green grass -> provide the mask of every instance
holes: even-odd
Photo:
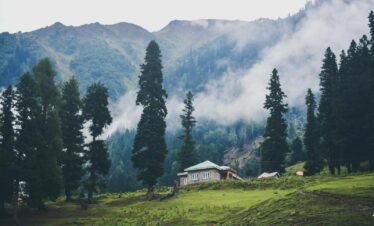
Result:
[[[319,176],[307,178],[299,177],[285,177],[277,179],[236,181],[215,182],[184,187],[177,196],[163,201],[142,201],[143,191],[120,194],[103,194],[98,197],[98,203],[89,205],[88,210],[82,211],[77,203],[68,203],[61,200],[47,203],[48,211],[44,212],[31,212],[23,216],[22,224],[29,225],[374,225],[374,174],[364,174],[349,176]],[[0,220],[0,226],[9,222]]]

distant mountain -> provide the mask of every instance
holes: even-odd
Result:
[[[238,21],[216,20],[183,21],[177,20],[171,22],[159,32],[150,32],[137,25],[126,23],[120,23],[112,25],[104,25],[97,23],[89,24],[76,27],[64,25],[58,22],[50,26],[30,32],[10,34],[5,32],[0,34],[0,86],[16,83],[21,74],[26,71],[42,57],[50,57],[54,62],[59,73],[59,79],[64,80],[73,74],[79,81],[83,91],[92,81],[101,81],[107,85],[110,91],[110,95],[114,100],[136,86],[139,72],[139,64],[142,63],[146,45],[150,40],[155,39],[160,45],[162,50],[166,87],[170,93],[191,89],[198,91],[202,89],[204,84],[211,79],[215,79],[231,68],[247,68],[256,62],[258,56],[263,49],[272,45],[284,35],[294,29],[301,14],[300,13],[291,17],[277,20],[260,19],[252,22]]]

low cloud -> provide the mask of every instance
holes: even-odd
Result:
[[[336,0],[320,1],[319,6],[307,10],[304,18],[292,32],[285,32],[276,44],[263,50],[256,64],[246,70],[237,71],[230,69],[218,80],[209,82],[204,92],[195,94],[195,115],[198,120],[211,120],[223,125],[229,125],[239,120],[254,121],[264,120],[267,114],[263,107],[269,79],[273,67],[278,69],[283,89],[288,96],[286,100],[290,106],[299,107],[304,107],[304,98],[308,87],[318,93],[319,85],[319,73],[324,52],[329,45],[338,57],[341,50],[348,48],[349,44],[352,39],[358,40],[363,34],[367,34],[369,30],[367,17],[370,10],[374,8],[374,0],[346,1]],[[136,91],[130,91],[116,103],[112,105],[112,111],[114,115],[114,121],[107,131],[108,135],[117,130],[128,128],[135,128],[142,108],[135,106]],[[173,129],[180,128],[179,116],[183,106],[182,97],[168,97],[167,104],[169,113],[167,118],[168,128]],[[246,39],[238,39],[237,49],[244,46]],[[226,62],[222,60],[217,64]],[[261,31],[261,35],[267,31]]]
[[[370,9],[374,8],[374,0],[350,1],[333,0],[323,2],[320,6],[308,10],[304,19],[292,33],[286,33],[276,45],[266,49],[261,53],[260,60],[252,67],[246,71],[230,71],[218,81],[211,81],[207,86],[207,92],[197,94],[195,102],[196,110],[196,116],[201,119],[213,120],[224,125],[230,124],[238,120],[256,121],[264,119],[266,115],[263,105],[272,68],[277,68],[279,72],[282,86],[288,97],[286,100],[291,106],[304,107],[304,98],[308,87],[318,93],[319,85],[319,73],[324,52],[329,45],[338,56],[341,50],[347,48],[352,39],[358,39],[364,34],[368,33],[367,18]]]

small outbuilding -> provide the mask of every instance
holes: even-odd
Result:
[[[257,177],[260,178],[279,178],[280,176],[281,175],[277,172],[275,172],[269,173],[265,172],[263,173]]]
[[[236,174],[236,170],[230,167],[226,166],[219,166],[209,161],[205,161],[198,164],[184,169],[184,172],[178,173],[179,181],[179,185],[183,186],[191,184],[204,182],[222,180],[230,179],[239,180],[243,180]]]

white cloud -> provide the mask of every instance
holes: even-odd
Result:
[[[367,18],[370,9],[374,8],[374,0],[350,1],[352,2],[338,0],[334,0],[316,9],[308,11],[306,17],[294,33],[287,34],[274,46],[263,51],[259,62],[245,72],[228,72],[221,80],[213,81],[207,85],[207,92],[198,94],[195,101],[196,109],[196,116],[201,119],[213,120],[223,124],[230,124],[240,119],[251,120],[261,120],[266,116],[263,106],[268,81],[273,68],[277,68],[279,72],[282,86],[288,97],[286,101],[292,106],[303,106],[305,94],[308,87],[318,92],[319,80],[318,76],[325,49],[330,45],[338,56],[341,50],[347,48],[352,39],[359,39],[363,34],[368,33]]]
[[[266,49],[261,53],[260,61],[246,71],[234,71],[230,70],[220,79],[216,81],[210,81],[206,86],[206,92],[195,94],[195,115],[198,120],[212,120],[224,125],[228,125],[239,120],[256,121],[263,120],[267,114],[263,107],[268,81],[273,68],[277,68],[279,72],[282,86],[288,97],[286,101],[292,106],[304,107],[304,97],[309,87],[317,93],[319,86],[319,80],[318,76],[325,49],[330,45],[337,56],[342,49],[347,49],[352,39],[358,39],[364,34],[368,34],[367,19],[370,9],[374,9],[374,0],[346,1],[332,0],[319,7],[308,11],[306,16],[293,33],[285,33],[279,42],[273,46]],[[134,106],[135,93],[130,92],[115,105],[114,110],[117,114],[113,124],[108,131],[109,133],[122,128],[135,128],[141,109]],[[169,97],[167,104],[169,114],[167,118],[168,128],[177,129],[179,125],[179,115],[183,106],[181,98]],[[225,63],[223,61],[216,64]]]

